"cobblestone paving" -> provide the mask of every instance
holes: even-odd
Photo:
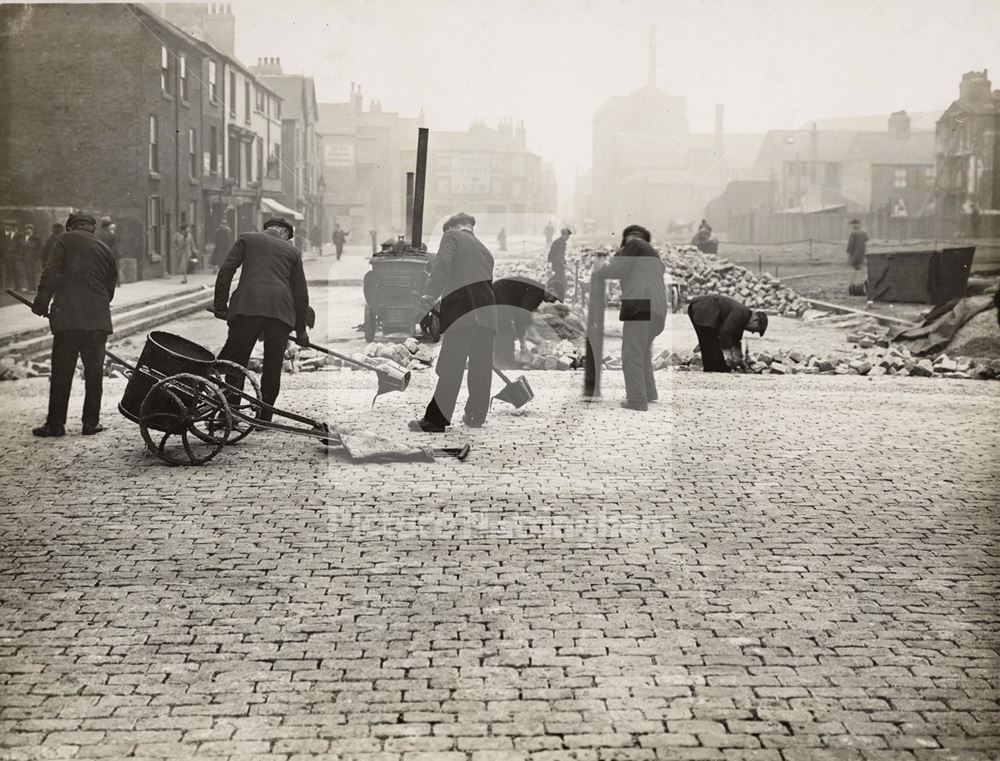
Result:
[[[443,761],[711,759],[812,760],[996,759],[1000,743],[998,564],[1000,392],[995,384],[895,379],[736,377],[659,373],[663,402],[644,415],[618,409],[621,377],[610,373],[602,402],[582,402],[577,373],[530,373],[537,397],[520,415],[500,406],[482,431],[455,430],[441,441],[474,443],[468,463],[358,465],[305,439],[258,432],[202,468],[170,469],[143,455],[138,429],[113,412],[124,383],[107,383],[104,435],[40,443],[28,431],[44,417],[45,381],[6,384],[0,402],[7,435],[0,464],[0,759],[98,758]],[[432,438],[403,431],[434,377],[419,373],[408,394],[383,397],[369,413],[373,379],[359,372],[286,376],[282,404],[293,410],[367,423],[415,442]]]

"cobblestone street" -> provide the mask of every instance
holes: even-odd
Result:
[[[360,425],[413,442],[473,443],[468,462],[356,464],[308,439],[261,431],[201,468],[170,468],[144,454],[138,428],[115,412],[125,381],[105,383],[104,434],[79,437],[80,379],[74,388],[69,435],[53,442],[33,439],[29,428],[44,419],[47,384],[42,378],[3,385],[0,408],[7,432],[0,468],[0,760],[89,758],[451,761],[709,759],[812,760],[996,759],[1000,750],[1000,483],[1000,383],[849,377],[708,376],[698,373],[657,373],[662,401],[644,414],[621,410],[622,375],[606,370],[601,401],[582,401],[580,373],[528,372],[537,397],[518,414],[499,402],[483,430],[456,429],[441,438],[409,433],[404,427],[427,400],[435,375],[426,370],[404,394],[383,396],[369,412],[375,381],[368,373],[338,372],[285,376],[280,407]]]

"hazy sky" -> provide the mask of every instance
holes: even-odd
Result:
[[[591,160],[591,122],[594,111],[608,96],[632,92],[646,83],[649,25],[657,26],[657,83],[665,93],[687,96],[689,122],[694,131],[712,131],[714,103],[725,103],[727,132],[756,132],[797,126],[814,117],[944,109],[956,95],[962,72],[989,67],[1000,89],[1000,3],[995,0],[465,0],[297,0],[281,2],[241,0],[233,4],[237,17],[237,56],[251,64],[260,56],[280,56],[285,72],[313,74],[319,101],[346,101],[352,80],[362,84],[365,100],[380,98],[384,109],[414,116],[422,106],[433,129],[464,129],[477,117],[492,125],[505,116],[526,122],[529,147],[556,165],[561,207],[566,208],[576,171],[588,168]]]

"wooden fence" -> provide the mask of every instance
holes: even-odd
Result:
[[[761,211],[751,211],[744,213],[735,212],[728,216],[727,242],[763,244],[776,244],[811,240],[817,242],[847,242],[851,219],[859,219],[871,239],[884,240],[943,242],[966,238],[1000,238],[1000,215],[980,215],[975,221],[972,215],[950,216],[892,217],[882,213],[853,214],[843,213],[799,214],[784,214]]]

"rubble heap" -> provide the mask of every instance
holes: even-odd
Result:
[[[860,352],[852,357],[821,357],[796,351],[758,352],[747,355],[751,373],[786,375],[792,374],[885,376],[991,380],[1000,378],[1000,360],[979,359],[963,357],[950,358],[944,353],[934,359],[913,357],[906,348],[894,346],[874,354]],[[654,369],[673,368],[679,370],[702,369],[700,354],[681,355],[665,349],[654,358]],[[615,366],[613,360],[605,365]]]
[[[727,295],[740,301],[750,308],[788,317],[799,317],[809,308],[807,303],[796,293],[768,273],[758,275],[746,268],[712,254],[705,253],[693,246],[672,246],[660,251],[674,282],[686,287],[688,299],[698,295],[717,294]]]
[[[809,307],[801,297],[767,272],[759,275],[750,270],[714,254],[704,253],[694,246],[665,246],[658,249],[672,281],[685,289],[688,299],[698,295],[717,294],[728,295],[740,301],[750,308],[788,317],[801,317]],[[573,291],[577,270],[582,290],[589,287],[591,273],[596,263],[606,259],[616,252],[610,247],[589,248],[583,247],[567,258],[568,300],[575,300]],[[548,278],[546,262],[513,262],[497,266],[495,277],[527,276],[544,283]],[[612,279],[608,284],[608,302],[611,306],[620,300],[620,283]]]

